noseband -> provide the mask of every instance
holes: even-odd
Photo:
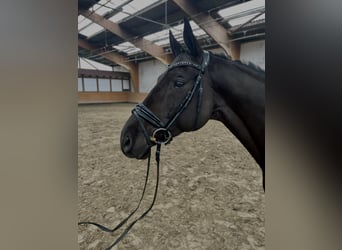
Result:
[[[182,101],[178,106],[175,113],[172,118],[165,123],[160,120],[153,112],[142,103],[140,103],[131,111],[137,119],[142,130],[147,144],[151,146],[156,143],[157,144],[167,144],[171,142],[173,136],[170,129],[175,123],[179,117],[188,106],[196,92],[198,96],[196,108],[196,116],[194,124],[194,129],[198,128],[198,118],[200,110],[202,99],[203,86],[201,81],[206,69],[210,59],[210,55],[208,51],[203,51],[203,57],[202,64],[200,65],[190,61],[179,61],[175,63],[168,66],[168,71],[178,67],[182,67],[186,66],[196,68],[199,72],[195,82],[191,90],[187,94]],[[145,121],[149,124],[156,128],[150,137],[144,125],[143,121]]]

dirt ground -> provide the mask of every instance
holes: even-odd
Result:
[[[127,236],[114,249],[120,250],[127,249],[162,250],[166,249],[187,250],[210,250],[233,249],[239,250],[256,249],[265,249],[265,231],[264,222],[265,198],[262,187],[261,170],[248,153],[231,133],[218,121],[209,121],[203,128],[195,132],[183,134],[173,139],[172,143],[161,149],[160,182],[157,200],[151,212],[134,226]],[[120,131],[130,114],[133,104],[104,104],[100,105],[81,105],[78,109],[78,158],[79,170],[78,175],[79,221],[93,221],[113,228],[134,209],[139,201],[145,178],[147,160],[130,159],[124,156],[120,149]],[[81,249],[104,249],[110,245],[122,231],[111,234],[102,231],[93,226],[79,226],[78,241]],[[141,214],[150,204],[154,189],[155,173],[154,148],[151,166],[150,184],[142,206],[137,212],[134,218]]]

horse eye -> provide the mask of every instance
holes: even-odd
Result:
[[[184,86],[185,83],[178,80],[176,81],[175,82],[175,87],[180,87]]]

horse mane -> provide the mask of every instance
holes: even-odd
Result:
[[[214,53],[213,55],[217,56],[217,57],[226,61],[232,64],[238,68],[242,71],[254,77],[263,81],[264,83],[265,79],[265,71],[262,69],[257,65],[251,62],[249,62],[245,63],[239,60],[232,60],[231,56],[226,56],[226,55],[222,53],[218,54]]]

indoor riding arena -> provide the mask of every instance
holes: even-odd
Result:
[[[78,193],[78,222],[94,222],[113,229],[136,208],[143,192],[148,160],[129,158],[122,152],[120,138],[122,130],[136,105],[144,100],[156,85],[161,74],[168,71],[168,67],[176,57],[169,43],[169,30],[182,46],[186,47],[183,30],[186,17],[201,49],[238,61],[265,71],[265,1],[255,0],[250,1],[216,0],[209,1],[171,0],[78,0]],[[221,122],[210,119],[203,127],[193,132],[185,132],[172,139],[171,143],[161,146],[159,183],[157,197],[152,208],[145,217],[137,222],[113,249],[130,250],[138,249],[155,250],[173,249],[182,250],[218,250],[225,249],[240,250],[265,249],[265,196],[262,171],[258,164],[237,137]],[[156,145],[151,148],[150,172],[145,194],[139,208],[124,225],[114,232],[106,232],[93,225],[78,224],[78,242],[81,249],[108,249],[135,219],[142,215],[152,203],[157,177],[157,164],[155,159]]]

